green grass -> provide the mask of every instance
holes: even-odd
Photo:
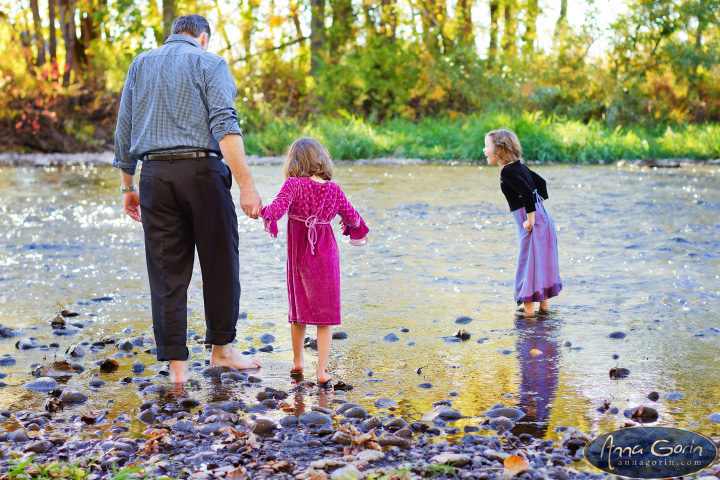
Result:
[[[12,462],[12,466],[7,475],[8,480],[28,480],[32,479],[43,480],[85,480],[92,473],[89,467],[82,467],[76,462],[53,462],[45,464],[34,462],[35,456],[24,461],[16,460]],[[119,469],[113,467],[112,472],[108,472],[107,477],[110,480],[135,480],[136,476],[132,474],[143,473],[140,478],[149,480],[156,477],[152,477],[144,474],[145,466],[127,466]],[[89,462],[90,466],[94,462]]]
[[[427,118],[418,122],[396,119],[377,125],[349,116],[338,118],[312,118],[302,126],[290,120],[280,119],[270,122],[263,131],[253,132],[251,125],[244,128],[247,153],[261,155],[281,155],[298,136],[313,136],[328,148],[335,159],[350,160],[384,157],[415,158],[430,160],[460,160],[483,161],[484,136],[488,131],[502,127],[509,127],[518,134],[523,148],[523,157],[528,160],[561,163],[591,163],[612,162],[622,159],[679,158],[707,159],[720,157],[720,124],[692,124],[677,126],[611,128],[600,122],[585,123],[543,116],[541,112],[517,114],[493,113],[454,118]]]

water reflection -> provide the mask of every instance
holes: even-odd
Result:
[[[534,318],[516,317],[515,324],[517,339],[517,349],[521,379],[520,390],[518,397],[518,407],[526,412],[526,416],[511,431],[516,435],[527,433],[539,438],[544,438],[548,428],[552,405],[558,384],[561,356],[557,336],[559,328],[558,321],[549,317],[538,317]]]

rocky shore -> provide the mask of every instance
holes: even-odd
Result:
[[[0,153],[0,166],[17,166],[40,167],[67,166],[107,166],[112,165],[114,154],[110,150],[99,153],[29,153],[25,154],[17,153]],[[709,164],[714,165],[720,165],[720,159],[701,160],[686,158],[673,158],[671,159],[648,159],[620,160],[614,163],[618,166],[656,168],[675,168]],[[459,160],[430,160],[387,157],[364,159],[349,161],[339,161],[340,165],[344,163],[358,165],[396,165],[419,164],[448,164],[477,163],[477,161]],[[247,160],[250,165],[278,165],[284,163],[284,157],[280,156],[273,157],[269,156],[248,155]],[[541,163],[528,160],[530,164]]]

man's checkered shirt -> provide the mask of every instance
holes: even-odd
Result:
[[[238,124],[238,116],[233,104],[237,90],[228,65],[220,56],[205,51],[194,39],[182,34],[172,34],[163,46],[139,54],[130,66],[122,94],[116,130],[114,166],[134,175],[138,159],[148,153],[178,153],[196,150],[208,150],[220,152],[219,142],[226,134],[242,134]]]

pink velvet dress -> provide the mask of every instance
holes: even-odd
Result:
[[[287,265],[287,282],[289,305],[289,322],[307,325],[341,325],[341,311],[339,253],[331,222],[339,214],[345,226],[343,234],[349,236],[353,244],[362,246],[369,230],[361,217],[348,201],[338,185],[329,181],[321,183],[306,177],[291,177],[286,180],[276,199],[271,204],[260,208],[260,215],[264,218],[265,230],[277,238],[277,221],[288,212],[287,238],[288,242]]]

